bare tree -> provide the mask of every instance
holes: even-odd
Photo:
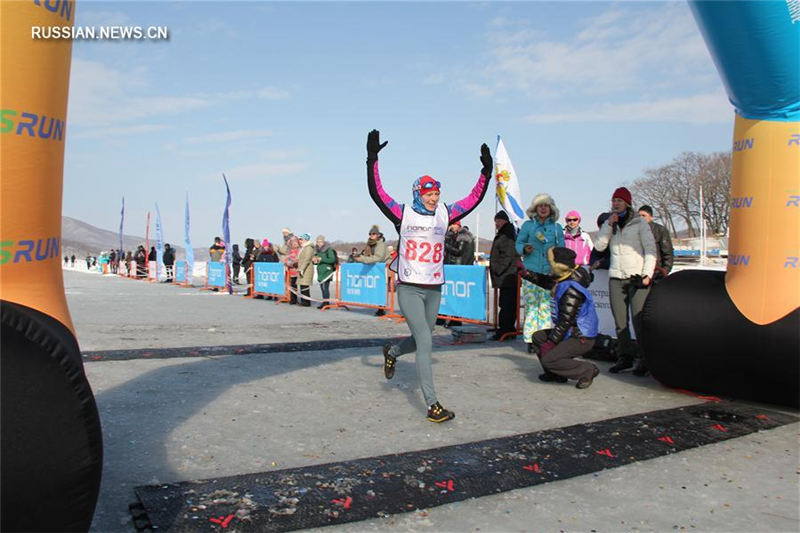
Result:
[[[730,153],[719,152],[710,154],[687,152],[679,155],[670,163],[661,167],[646,169],[641,177],[634,181],[631,187],[633,194],[642,204],[647,203],[653,207],[674,236],[676,233],[676,221],[682,222],[690,236],[696,236],[700,223],[699,189],[702,184],[704,195],[703,204],[704,220],[714,234],[722,234],[726,232],[729,222],[730,209],[731,157]]]

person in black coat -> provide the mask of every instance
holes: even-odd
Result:
[[[464,228],[458,220],[450,226],[446,235],[444,244],[445,250],[444,264],[465,265],[474,265],[474,259],[475,244],[474,237],[465,226]]]
[[[174,282],[174,273],[175,253],[173,248],[169,244],[165,244],[164,247],[163,257],[163,261],[165,268],[166,277],[165,282],[170,283]]]
[[[608,248],[601,252],[594,248],[593,248],[590,254],[589,267],[590,274],[594,270],[608,270],[610,265],[610,249]],[[612,213],[606,212],[600,214],[597,219],[598,228],[601,228],[611,214]]]
[[[157,254],[156,250],[154,246],[152,246],[149,253],[148,258],[147,256],[148,261],[157,261]]]
[[[499,315],[497,329],[492,339],[499,340],[504,334],[516,331],[516,318],[518,305],[517,292],[517,264],[520,259],[515,247],[516,237],[516,230],[505,211],[499,211],[494,217],[496,232],[490,253],[489,270],[492,282],[492,286],[499,289]]]
[[[653,221],[653,208],[648,205],[644,205],[639,208],[638,215],[648,222],[656,244],[657,256],[657,264],[654,279],[666,277],[672,269],[674,258],[674,251],[673,246],[669,232],[664,226]]]
[[[242,261],[242,257],[240,253],[238,244],[233,244],[232,251],[232,258],[231,256],[233,273],[232,282],[235,284],[240,284],[239,279],[239,275]]]

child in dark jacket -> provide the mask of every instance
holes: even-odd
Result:
[[[592,297],[588,289],[591,280],[590,275],[582,266],[575,264],[576,253],[565,247],[554,247],[546,252],[553,274],[545,275],[528,271],[522,277],[543,288],[552,290],[555,304],[552,314],[553,328],[535,331],[528,351],[537,353],[544,371],[539,377],[541,381],[565,383],[570,379],[577,379],[576,388],[583,389],[589,387],[599,372],[596,366],[588,362],[574,359],[589,352],[594,345],[598,330],[598,318]]]

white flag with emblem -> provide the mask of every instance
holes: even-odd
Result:
[[[525,219],[525,213],[521,203],[521,194],[518,179],[508,154],[499,135],[495,155],[496,198],[500,208],[508,214],[510,220],[518,231]]]

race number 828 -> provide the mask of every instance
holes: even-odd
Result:
[[[413,261],[418,261],[424,263],[437,263],[442,261],[442,249],[443,247],[441,243],[437,243],[434,245],[426,241],[418,242],[412,239],[406,240],[405,255],[406,260]]]

